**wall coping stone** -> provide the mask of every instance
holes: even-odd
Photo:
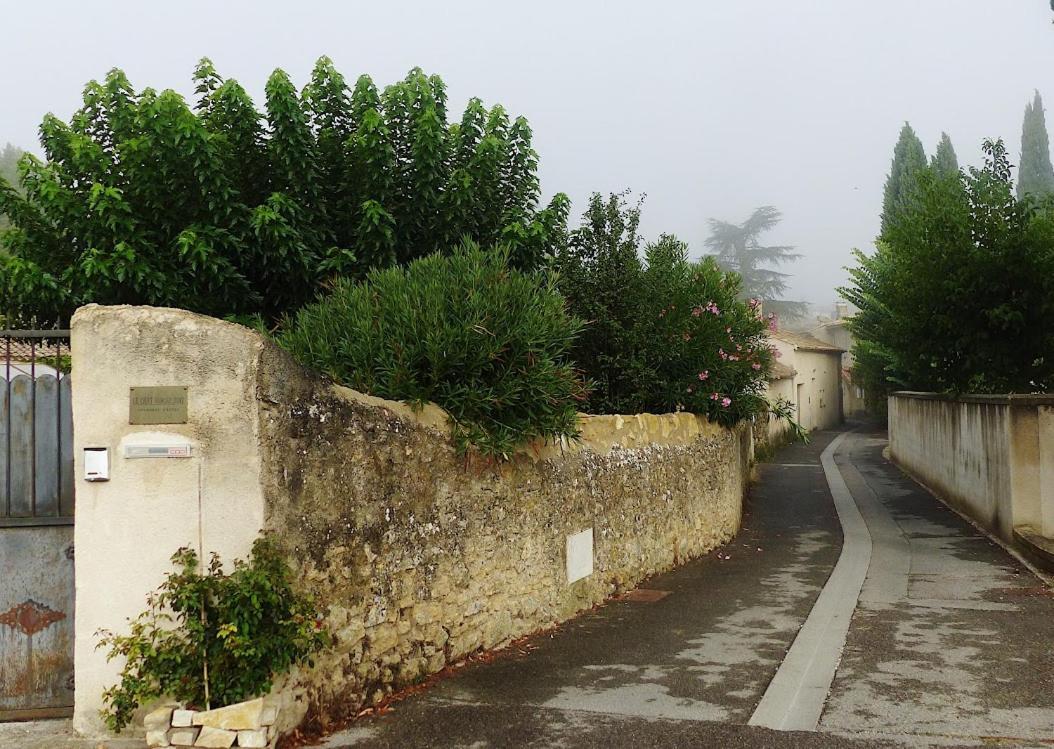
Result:
[[[535,441],[516,449],[514,453],[538,460],[556,457],[563,453],[590,450],[604,456],[614,448],[629,449],[656,446],[690,445],[700,437],[713,437],[725,433],[726,429],[701,415],[685,412],[664,414],[642,413],[631,415],[600,415],[579,413],[580,438],[576,440]],[[445,410],[431,402],[416,410],[406,403],[372,396],[342,385],[330,384],[330,391],[337,399],[387,410],[404,420],[420,425],[444,435],[449,435],[450,431],[448,416]]]
[[[910,391],[897,391],[890,393],[892,397],[906,398],[920,400],[931,400],[949,402],[957,402],[990,405],[1036,406],[1054,406],[1054,393],[1026,394],[970,394],[952,395],[932,392]]]

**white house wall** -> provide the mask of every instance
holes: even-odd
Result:
[[[794,384],[792,402],[796,405],[799,422],[807,429],[830,429],[841,423],[843,419],[841,404],[842,397],[840,372],[841,352],[823,352],[796,350],[794,345],[773,337],[771,342],[779,353],[781,362],[795,369],[797,373],[792,380]]]

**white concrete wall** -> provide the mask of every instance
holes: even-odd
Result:
[[[789,399],[798,407],[798,422],[808,430],[833,428],[843,422],[841,402],[840,352],[821,352],[796,349],[794,345],[773,336],[770,341],[780,354],[779,361],[794,368],[797,372],[793,380],[793,394]]]
[[[794,404],[795,400],[795,389],[793,380],[789,377],[778,380],[768,381],[766,391],[766,398],[773,403],[780,397]],[[772,443],[778,443],[782,436],[790,427],[785,419],[769,418],[767,424],[767,442]]]
[[[855,341],[844,320],[821,325],[810,331],[811,335],[843,350],[841,365],[844,370],[852,371],[854,364],[852,349]],[[845,417],[866,413],[867,409],[864,392],[859,386],[852,383],[851,378],[843,377],[841,382],[842,394],[842,410]]]
[[[191,545],[207,555],[215,551],[227,561],[247,554],[264,521],[256,413],[256,368],[263,341],[246,328],[177,310],[137,307],[101,307],[93,305],[80,309],[72,319],[72,354],[77,373],[73,385],[76,509],[75,539],[76,555],[75,729],[90,736],[106,733],[99,716],[102,690],[116,682],[120,663],[107,663],[104,651],[95,649],[97,629],[126,630],[126,620],[144,610],[146,597],[172,568],[169,559],[178,547]],[[129,425],[129,387],[161,385],[189,386],[188,424],[151,427]],[[124,459],[124,445],[148,443],[191,443],[194,456],[188,459]],[[82,450],[87,447],[104,447],[110,450],[110,481],[85,482]]]
[[[892,459],[966,515],[1010,542],[1015,527],[1029,526],[1048,538],[1054,538],[1054,396],[967,396],[958,400],[922,393],[897,393],[889,398],[889,434]]]
[[[843,413],[845,417],[867,414],[867,406],[865,392],[861,387],[855,384],[847,377],[843,377],[842,382],[842,403]]]

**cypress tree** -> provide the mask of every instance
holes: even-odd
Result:
[[[931,161],[931,166],[936,173],[942,176],[950,176],[958,174],[959,170],[959,164],[950,137],[943,132],[935,153]]]
[[[895,148],[890,172],[885,183],[881,224],[881,234],[885,235],[893,222],[910,199],[911,194],[915,188],[918,171],[927,165],[926,157],[922,143],[909,124],[906,121],[902,128]]]
[[[1041,96],[1036,90],[1033,101],[1026,106],[1022,129],[1021,152],[1017,193],[1019,199],[1030,193],[1038,197],[1054,192],[1054,168],[1051,163],[1049,148],[1049,142]]]

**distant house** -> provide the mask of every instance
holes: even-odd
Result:
[[[842,405],[844,415],[848,417],[866,412],[865,393],[862,387],[854,381],[853,372],[854,359],[852,353],[854,339],[848,327],[850,317],[847,304],[841,303],[836,306],[836,319],[820,319],[818,325],[810,331],[810,335],[843,350],[842,363]]]
[[[782,378],[790,381],[789,385],[778,379],[778,389],[784,392],[788,391],[793,395],[784,395],[795,407],[797,421],[806,429],[829,429],[843,422],[842,395],[842,356],[845,350],[809,334],[780,329],[770,334],[771,343],[779,354],[778,362],[794,370],[793,376]],[[770,383],[770,393],[774,386]]]

